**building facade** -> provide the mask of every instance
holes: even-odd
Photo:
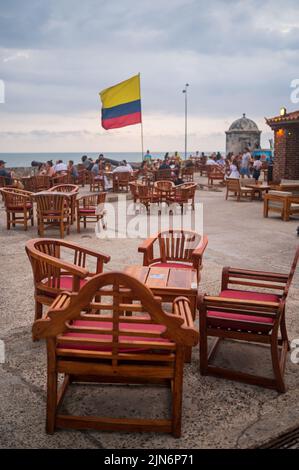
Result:
[[[299,180],[299,111],[288,113],[283,107],[281,115],[271,118],[267,118],[266,122],[274,132],[274,156],[273,179],[274,182],[279,182],[283,179],[294,180]]]
[[[243,116],[232,123],[228,131],[226,131],[226,153],[232,152],[233,154],[243,153],[245,148],[248,147],[252,151],[260,147],[260,140],[261,132],[255,122],[250,119],[246,117],[244,112]]]

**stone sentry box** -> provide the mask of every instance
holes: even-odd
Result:
[[[251,151],[260,148],[260,138],[261,132],[254,121],[246,117],[244,112],[243,116],[232,123],[228,131],[226,131],[226,153],[232,152],[235,155],[245,152],[244,151],[247,146]]]

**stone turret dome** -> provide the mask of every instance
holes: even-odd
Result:
[[[229,129],[229,131],[240,131],[242,132],[259,131],[258,127],[254,121],[246,117],[245,112],[242,117],[234,121],[231,125]]]

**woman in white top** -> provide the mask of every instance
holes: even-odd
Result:
[[[234,161],[230,164],[230,171],[229,178],[235,178],[239,179],[240,178],[240,174],[238,168],[238,167]]]

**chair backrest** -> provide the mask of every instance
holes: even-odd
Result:
[[[1,191],[6,209],[10,209],[18,207],[26,206],[31,200],[31,193],[22,190],[18,190],[15,188],[2,188]]]
[[[71,296],[62,295],[57,298],[48,312],[46,318],[36,321],[33,326],[33,334],[35,338],[56,338],[57,347],[56,351],[59,356],[65,348],[77,350],[77,356],[90,357],[104,359],[106,365],[112,365],[115,370],[126,362],[128,369],[133,360],[137,360],[153,364],[154,352],[160,357],[160,361],[169,361],[169,354],[174,354],[178,345],[190,346],[195,345],[198,339],[198,335],[194,327],[190,327],[177,315],[169,315],[164,312],[159,301],[155,299],[151,291],[137,279],[124,273],[114,272],[96,275],[82,287],[79,293]],[[132,312],[132,316],[125,316],[126,311]],[[101,300],[105,295],[105,301]],[[78,345],[78,336],[80,340]]]
[[[50,176],[44,175],[36,175],[31,177],[32,188],[34,192],[36,192],[49,189],[50,187]]]
[[[78,185],[70,184],[61,184],[54,186],[49,189],[50,192],[61,192],[72,193],[70,192],[76,193],[79,191],[79,187]]]
[[[117,172],[113,173],[113,180],[117,180],[119,184],[120,183],[128,183],[130,181],[131,177],[131,173],[129,171],[127,172]]]
[[[176,229],[163,231],[158,234],[158,240],[160,252],[160,257],[163,263],[170,260],[176,260],[188,262],[192,263],[192,254],[195,248],[198,246],[202,239],[201,235],[193,231]]]
[[[157,190],[162,191],[169,191],[174,187],[174,183],[172,181],[164,180],[159,180],[154,183],[154,186]]]
[[[285,298],[287,297],[289,290],[290,287],[296,270],[299,259],[299,245],[296,250],[295,254],[291,267],[287,282],[285,286],[284,293],[285,294],[283,294]]]
[[[171,169],[163,169],[161,170],[157,170],[155,177],[156,181],[165,180],[171,180],[172,178],[172,174]]]
[[[89,209],[94,208],[100,205],[105,203],[106,199],[106,192],[100,192],[102,193],[97,193],[90,195],[85,195],[79,198],[78,200],[79,208]]]
[[[226,182],[227,188],[230,192],[231,191],[239,193],[241,190],[241,186],[240,179],[238,178],[226,178]]]
[[[64,193],[54,192],[47,192],[39,193],[35,194],[34,198],[37,204],[37,212],[41,215],[45,216],[50,213],[61,213],[64,211],[66,203],[68,203],[68,199]]]

